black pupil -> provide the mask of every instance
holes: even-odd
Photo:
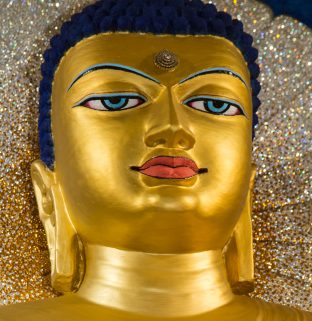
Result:
[[[109,100],[112,104],[116,104],[120,103],[121,99],[120,97],[113,97],[109,98]]]
[[[217,100],[213,100],[213,104],[215,108],[221,108],[224,104],[224,102],[222,101]]]

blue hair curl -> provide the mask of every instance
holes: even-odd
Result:
[[[55,72],[61,59],[68,50],[84,38],[100,33],[125,31],[157,34],[186,35],[214,35],[223,37],[229,40],[241,51],[248,66],[251,77],[253,112],[253,138],[254,136],[254,128],[258,121],[256,113],[260,105],[260,101],[257,97],[261,88],[257,78],[260,72],[258,64],[255,62],[258,56],[258,50],[252,47],[253,37],[243,31],[243,25],[241,21],[234,19],[226,12],[218,12],[214,4],[205,4],[200,0],[101,0],[93,4],[85,7],[83,11],[72,16],[70,21],[64,23],[59,34],[50,39],[50,48],[44,52],[44,62],[41,66],[42,80],[40,84],[39,119],[38,123],[39,133],[40,155],[42,161],[52,170],[54,165],[54,148],[51,129],[51,103],[52,83]]]

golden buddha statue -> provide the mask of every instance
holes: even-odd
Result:
[[[43,78],[40,89],[40,111],[39,124],[41,159],[32,164],[31,173],[40,216],[46,232],[50,254],[52,286],[65,295],[53,299],[7,307],[0,310],[0,320],[48,321],[69,320],[202,320],[229,321],[312,320],[312,314],[244,296],[253,289],[253,264],[250,210],[255,169],[251,160],[252,136],[256,110],[259,106],[256,59],[258,54],[251,46],[251,37],[242,31],[242,24],[225,13],[218,13],[213,5],[206,5],[198,1],[173,1],[164,7],[167,17],[158,15],[160,1],[117,1],[100,1],[88,7],[63,26],[61,34],[52,39],[42,67]]]

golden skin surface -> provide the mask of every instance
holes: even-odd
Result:
[[[310,320],[310,315],[287,308],[242,296],[233,296],[226,278],[224,262],[221,252],[232,234],[250,194],[252,182],[251,157],[251,135],[252,117],[251,94],[248,70],[240,52],[227,40],[211,36],[161,36],[116,33],[97,35],[81,41],[67,52],[56,71],[52,95],[52,129],[55,148],[55,168],[53,172],[37,160],[32,167],[32,175],[40,216],[46,230],[50,252],[53,286],[62,286],[73,281],[74,271],[84,259],[85,273],[79,291],[55,299],[7,307],[0,310],[0,320],[106,321],[181,320],[245,321]],[[130,167],[139,166],[155,156],[180,156],[190,158],[207,171],[186,179],[162,179],[144,175]],[[85,98],[118,93],[140,95],[144,102],[132,108],[115,111],[98,111],[85,104]],[[229,116],[213,114],[188,105],[189,98],[202,96],[229,101],[240,106],[242,114]],[[169,50],[179,56],[179,65],[171,72],[161,70],[154,65],[154,55],[164,49]],[[210,73],[196,77],[189,75],[212,68],[227,68],[240,75],[241,79],[224,73]],[[100,64],[121,64],[126,71],[109,68],[90,71],[81,76],[81,72]],[[76,232],[85,251],[85,258],[75,257]],[[63,275],[62,279],[54,278],[58,273]],[[105,299],[106,292],[114,294]]]
[[[145,316],[109,308],[94,304],[82,299],[75,294],[70,294],[54,299],[9,306],[0,309],[0,321],[14,321],[18,320],[29,321],[87,321],[113,321],[203,321],[303,321],[312,321],[311,314],[297,311],[290,308],[268,303],[258,300],[252,300],[247,297],[237,297],[231,303],[210,312],[190,317],[181,317],[173,318]]]
[[[108,34],[95,36],[82,41],[68,52],[61,62],[55,76],[52,99],[52,128],[55,147],[55,170],[56,178],[62,188],[64,198],[74,226],[84,242],[131,250],[158,253],[184,253],[223,248],[231,234],[244,205],[251,173],[251,135],[252,111],[248,69],[239,51],[227,40],[210,36],[203,37],[161,36],[130,34]],[[153,178],[132,170],[130,166],[139,166],[154,156],[179,156],[191,158],[201,168],[207,168],[208,172],[185,180]],[[121,93],[138,93],[148,100],[139,107],[112,112],[95,110],[84,107],[73,107],[79,102],[92,94]],[[189,97],[206,95],[228,99],[236,102],[244,108],[245,115],[229,116],[211,114],[188,107],[183,102]],[[158,80],[159,84],[134,73],[117,70],[105,69],[90,72],[80,78],[67,90],[79,73],[92,66],[105,63],[119,64],[139,70]],[[172,72],[163,71],[155,66],[153,56],[165,48],[173,52],[181,59],[178,67]],[[236,77],[220,73],[206,74],[178,84],[192,73],[211,68],[228,68],[241,75],[246,85]]]

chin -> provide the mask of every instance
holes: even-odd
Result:
[[[175,185],[171,186],[166,186],[162,186],[156,187],[151,188],[146,192],[138,198],[137,202],[144,205],[145,210],[172,212],[178,212],[193,211],[197,209],[199,200],[198,196],[195,192],[187,189],[187,188]]]

